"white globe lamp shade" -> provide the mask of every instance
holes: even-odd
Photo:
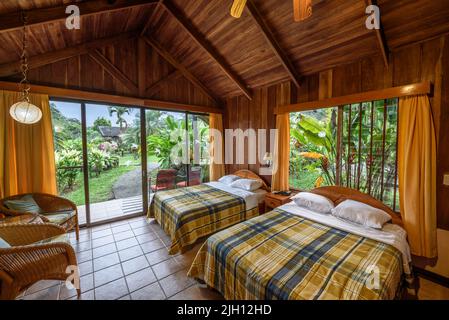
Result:
[[[10,110],[10,114],[12,118],[20,123],[27,124],[32,124],[36,123],[40,121],[42,117],[42,111],[36,106],[32,104],[25,100],[26,101],[21,101],[16,103],[11,106]]]

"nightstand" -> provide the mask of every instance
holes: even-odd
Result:
[[[265,203],[266,211],[269,211],[287,203],[291,202],[291,198],[294,194],[293,193],[289,196],[284,196],[276,194],[270,192],[265,195]]]

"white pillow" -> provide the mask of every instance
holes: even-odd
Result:
[[[364,203],[352,200],[345,200],[332,210],[332,214],[337,217],[359,224],[363,226],[378,229],[382,229],[384,224],[391,220],[391,216],[384,211],[373,207]]]
[[[334,207],[334,203],[326,197],[319,195],[307,192],[300,192],[292,198],[296,205],[309,209],[316,212],[326,214],[331,212]]]
[[[241,189],[249,191],[254,191],[258,189],[263,185],[261,181],[252,179],[241,179],[234,181],[230,186],[232,187]]]
[[[242,179],[238,176],[234,175],[226,175],[222,177],[221,177],[218,181],[222,183],[227,185],[231,185],[231,183],[239,179]]]

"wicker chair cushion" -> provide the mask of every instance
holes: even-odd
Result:
[[[48,222],[56,224],[60,225],[64,223],[68,220],[74,217],[76,213],[74,210],[69,210],[67,211],[62,211],[55,213],[41,213],[50,221]]]
[[[70,244],[70,240],[68,234],[62,234],[57,236],[42,240],[39,241],[34,243],[35,245],[39,245],[51,243],[66,243]]]
[[[20,199],[14,200],[6,200],[5,203],[6,207],[9,209],[20,212],[25,213],[29,212],[38,214],[43,212],[42,211],[41,209],[38,205],[32,196],[33,195],[26,195]]]
[[[0,237],[0,248],[10,248],[10,245],[4,240]]]

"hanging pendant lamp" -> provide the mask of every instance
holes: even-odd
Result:
[[[40,121],[42,117],[42,111],[36,106],[31,103],[29,96],[30,86],[27,78],[28,68],[27,43],[27,31],[26,33],[27,18],[26,13],[22,13],[23,27],[23,37],[21,61],[22,62],[21,67],[22,75],[23,77],[20,83],[20,87],[21,95],[20,101],[17,102],[10,107],[10,114],[13,119],[20,123],[25,124],[32,124],[36,123]]]

